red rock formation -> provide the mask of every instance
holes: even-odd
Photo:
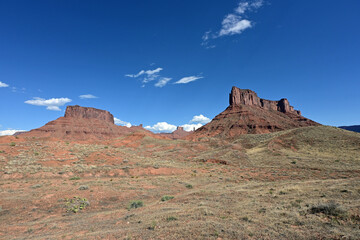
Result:
[[[90,119],[91,118],[105,121],[114,124],[114,119],[113,115],[109,112],[105,110],[102,110],[89,107],[81,107],[78,105],[74,105],[76,106],[67,106],[65,114],[65,118],[71,118],[69,117],[76,118],[86,118]]]
[[[119,126],[115,125],[113,115],[107,111],[93,108],[74,106],[68,106],[65,113],[65,117],[61,117],[48,123],[42,127],[20,134],[23,137],[33,137],[50,138],[74,140],[94,140],[116,138],[134,132],[147,132],[148,134],[155,135],[139,126],[134,126],[130,128],[123,126]]]
[[[188,132],[183,129],[183,127],[178,126],[176,130],[174,132],[170,133],[160,133],[161,136],[163,136],[173,139],[181,139],[192,133],[193,131]]]
[[[293,113],[299,115],[301,115],[300,111],[295,110],[291,105],[290,107],[289,101],[285,98],[282,99],[278,101],[273,101],[260,98],[257,95],[254,91],[247,89],[240,89],[234,86],[233,85],[231,92],[229,96],[229,104],[232,105],[240,105],[257,106],[267,110],[279,111],[285,113]]]
[[[294,109],[285,98],[278,101],[267,100],[259,98],[255,92],[247,89],[245,90],[233,87],[230,94],[229,99],[230,106],[224,111],[218,115],[209,123],[203,126],[190,135],[185,138],[188,139],[197,139],[201,137],[211,137],[215,136],[228,137],[233,137],[242,134],[252,134],[267,133],[295,128],[309,126],[319,125],[319,124],[302,116],[300,111]]]

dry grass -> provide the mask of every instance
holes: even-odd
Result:
[[[147,137],[128,142],[127,137],[95,144],[38,140],[24,141],[17,139],[0,145],[0,239],[192,239],[357,239],[360,234],[360,135],[331,127],[311,127],[261,135],[244,135],[232,140],[209,139],[199,142],[161,140]],[[92,204],[75,212],[64,209],[64,199],[72,199],[78,196]],[[16,142],[16,146],[9,146],[12,141]],[[88,186],[84,191],[80,186]]]

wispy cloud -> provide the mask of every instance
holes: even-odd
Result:
[[[156,84],[153,86],[157,87],[161,87],[160,88],[165,86],[172,78],[162,77],[164,78],[160,78]]]
[[[98,98],[98,97],[91,94],[87,94],[83,95],[80,95],[79,98],[82,99],[93,99]]]
[[[115,117],[114,116],[114,121],[116,125],[125,126],[129,128],[133,125],[129,122],[126,122],[119,119]]]
[[[188,76],[190,77],[186,77],[182,78],[176,82],[174,83],[177,84],[185,84],[204,78],[201,76]]]
[[[247,29],[253,27],[254,25],[253,21],[247,19],[246,13],[255,11],[264,5],[264,0],[253,0],[251,1],[242,1],[238,4],[237,8],[235,8],[233,13],[227,14],[224,18],[221,25],[221,29],[218,32],[206,31],[202,38],[202,43],[201,45],[207,48],[212,48],[216,46],[210,44],[210,40],[225,36],[229,36],[237,34],[240,34]]]
[[[153,70],[142,70],[138,73],[136,74],[127,74],[125,75],[126,77],[137,78],[141,76],[144,76],[142,82],[145,83],[155,80],[160,76],[159,73],[159,72],[163,70],[163,68],[160,68],[160,67]]]
[[[153,86],[161,88],[167,85],[172,79],[173,78],[167,77],[161,77],[159,73],[164,69],[162,68],[157,68],[153,70],[142,70],[136,74],[127,74],[124,76],[132,78],[138,78],[142,79],[142,87],[145,87],[148,82],[152,81],[156,81],[157,82]],[[203,78],[202,76],[188,76],[190,77],[186,77],[182,78],[173,84],[185,84]]]
[[[145,129],[155,132],[155,133],[164,132],[170,133],[176,130],[178,128],[174,125],[170,124],[166,122],[159,122],[152,126],[145,126]]]
[[[9,130],[0,130],[0,136],[12,135],[18,132],[24,132],[27,130],[16,130],[13,129]]]
[[[0,81],[0,88],[5,87],[9,87],[9,85],[5,83]]]
[[[37,106],[46,106],[46,109],[49,110],[57,111],[61,111],[62,110],[58,107],[65,105],[67,103],[71,102],[72,100],[68,98],[57,98],[45,99],[36,97],[31,100],[24,101],[26,102],[24,103],[29,104]]]

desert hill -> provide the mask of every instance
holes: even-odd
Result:
[[[360,134],[329,126],[310,126],[263,134],[242,134],[230,139],[210,138],[204,141],[171,140],[137,131],[114,139],[106,139],[91,143],[83,142],[48,141],[44,138],[30,139],[12,136],[0,137],[0,239],[11,235],[15,239],[56,239],[61,238],[100,239],[121,239],[125,237],[133,239],[194,239],[243,239],[355,239],[359,237],[360,211],[359,204],[360,194],[359,183],[360,175]],[[79,200],[90,204],[75,209]]]
[[[196,139],[202,137],[211,137],[215,136],[224,137],[233,137],[242,134],[252,134],[267,133],[291,129],[294,128],[319,125],[319,124],[302,116],[300,111],[293,108],[285,98],[278,101],[273,101],[259,98],[256,93],[251,90],[233,87],[229,96],[229,105],[227,109],[218,115],[209,123],[198,129],[192,134],[187,137],[187,139]]]
[[[119,126],[114,124],[114,117],[110,112],[103,110],[87,107],[82,107],[77,105],[75,106],[67,106],[66,111],[64,116],[48,123],[42,127],[23,133],[16,134],[22,137],[26,137],[30,138],[34,137],[62,139],[83,140],[96,140],[116,138],[130,133],[139,132],[137,131],[144,132],[149,135],[153,135],[153,133],[139,126],[133,126],[129,128],[124,126]]]

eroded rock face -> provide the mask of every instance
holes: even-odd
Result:
[[[209,123],[201,127],[191,134],[185,137],[185,139],[199,139],[203,137],[212,137],[217,136],[227,138],[235,137],[241,134],[258,134],[267,133],[291,129],[300,127],[315,126],[319,124],[302,116],[300,111],[296,110],[290,105],[288,100],[284,98],[278,101],[273,101],[260,98],[257,95],[254,91],[247,89],[240,89],[236,87],[233,87],[229,96],[229,102],[230,104],[227,109],[218,115]]]
[[[133,126],[130,128],[123,126],[118,126],[114,124],[114,117],[110,112],[103,110],[87,107],[82,107],[77,105],[75,106],[68,106],[65,113],[65,116],[52,121],[41,127],[22,134],[20,136],[29,137],[34,137],[49,138],[73,140],[99,140],[115,138],[129,134],[138,132],[145,133],[149,135],[155,135],[141,126]]]
[[[115,124],[114,123],[114,119],[113,115],[109,112],[105,110],[102,110],[89,107],[83,107],[76,105],[74,106],[67,106],[65,114],[65,118],[70,118],[68,117],[77,118],[81,118],[96,119],[101,120]]]
[[[290,107],[289,101],[285,98],[282,99],[278,101],[273,101],[260,98],[257,95],[254,91],[247,89],[240,89],[234,86],[231,91],[230,95],[229,96],[229,102],[230,106],[237,106],[242,105],[255,106],[260,107],[266,110],[278,111],[284,113],[293,113],[298,115],[302,115],[300,111],[296,110],[291,106]]]

